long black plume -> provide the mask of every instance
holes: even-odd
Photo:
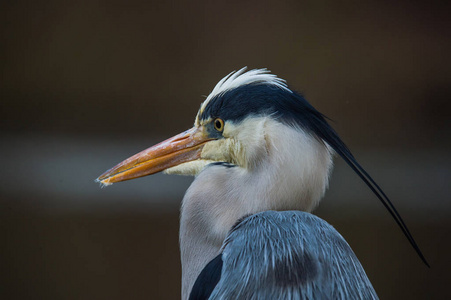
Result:
[[[204,119],[220,117],[225,120],[238,122],[251,115],[270,114],[281,122],[290,125],[298,126],[313,134],[320,140],[331,146],[366,184],[382,203],[392,216],[424,263],[429,266],[426,260],[404,222],[390,200],[382,190],[371,177],[356,160],[350,151],[335,131],[326,120],[326,117],[319,112],[302,96],[296,92],[285,89],[272,85],[261,83],[254,83],[241,86],[215,96],[209,103],[200,117]]]
[[[328,124],[323,115],[311,107],[314,111],[312,113],[311,126],[316,135],[332,147],[337,154],[344,160],[371,190],[389,212],[396,222],[406,237],[421,259],[429,268],[430,266],[410,232],[400,215],[388,197],[379,186],[357,161],[354,157],[351,152],[332,127]]]

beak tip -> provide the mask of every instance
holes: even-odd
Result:
[[[101,188],[103,188],[111,185],[114,183],[109,182],[107,178],[103,179],[100,179],[102,176],[99,177],[94,180],[97,183],[99,183]]]

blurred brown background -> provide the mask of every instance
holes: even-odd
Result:
[[[178,249],[178,210],[183,194],[192,178],[156,175],[102,189],[92,181],[101,173],[123,159],[165,138],[191,127],[200,103],[220,78],[244,65],[253,68],[266,67],[287,81],[321,111],[334,120],[334,126],[359,160],[393,200],[432,266],[425,267],[382,206],[358,178],[338,158],[329,191],[316,213],[336,227],[352,246],[382,299],[450,299],[451,205],[449,198],[451,173],[450,145],[451,51],[450,5],[445,2],[405,1],[201,1],[85,1],[2,1],[0,18],[1,116],[0,230],[2,239],[0,266],[2,299],[178,299],[180,291],[180,265]]]

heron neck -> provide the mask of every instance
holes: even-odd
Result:
[[[243,216],[269,210],[294,210],[311,211],[317,204],[324,193],[332,163],[331,152],[321,142],[301,130],[287,127],[274,133],[267,129],[265,135],[267,151],[267,156],[250,170],[238,166],[232,167],[217,165],[209,166],[199,174],[187,191],[183,200],[181,213],[180,238],[182,269],[182,299],[187,299],[192,286],[195,280],[202,269],[209,261],[219,254],[222,243],[231,227]],[[268,128],[277,128],[274,126],[268,126]]]

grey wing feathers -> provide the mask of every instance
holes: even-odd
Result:
[[[211,294],[210,299],[378,299],[377,295],[358,260],[348,244],[343,238],[333,227],[323,220],[309,213],[294,211],[277,212],[268,211],[248,217],[233,228],[224,242],[222,250],[223,267],[221,273],[221,278]]]

